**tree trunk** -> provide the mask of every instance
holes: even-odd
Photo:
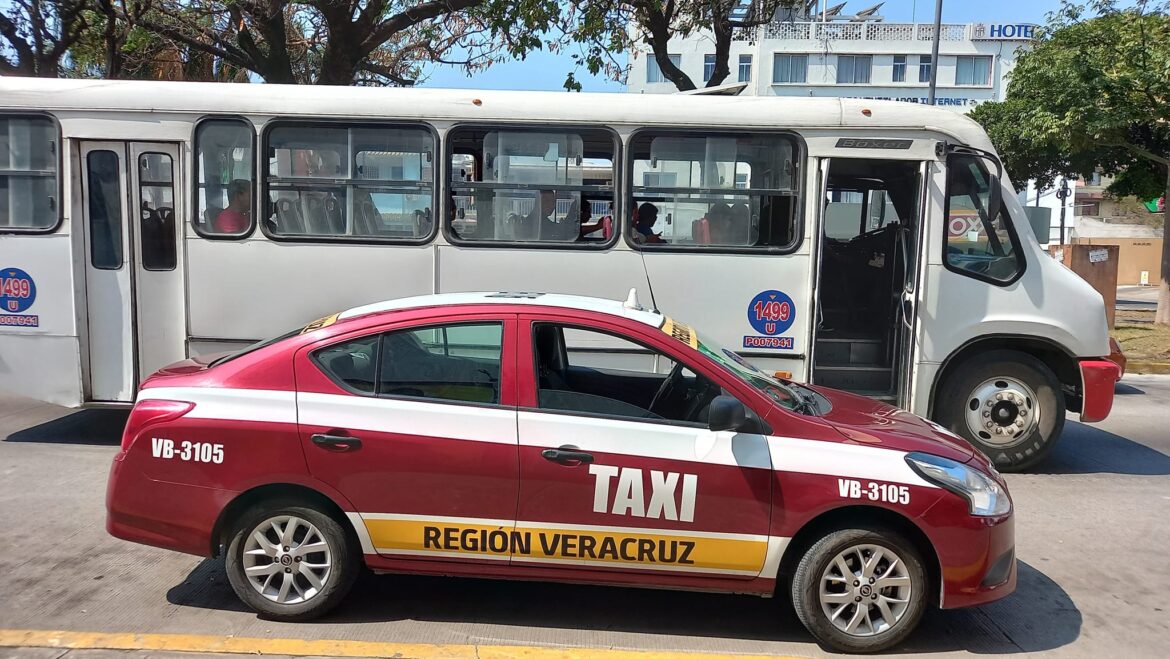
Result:
[[[1170,164],[1166,167],[1167,181],[1166,189],[1164,193],[1164,215],[1161,264],[1160,270],[1159,293],[1155,320],[1156,324],[1170,325],[1170,232],[1166,231],[1170,228],[1170,202],[1170,186]]]

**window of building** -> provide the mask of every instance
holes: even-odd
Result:
[[[537,378],[537,403],[542,410],[584,415],[706,426],[710,402],[722,392],[721,388],[706,378],[691,371],[661,352],[604,332],[549,323],[534,323],[533,328],[533,349]]]
[[[712,54],[704,55],[703,82],[709,82],[714,75],[714,73],[716,66],[716,57]]]
[[[773,60],[773,84],[807,83],[807,55],[793,55],[776,53]]]
[[[196,212],[192,222],[197,232],[203,235],[219,237],[242,237],[252,230],[254,175],[254,130],[248,122],[238,119],[211,119],[199,123],[195,131],[194,144],[196,163]]]
[[[751,80],[752,64],[752,55],[738,55],[738,82],[748,82]]]
[[[919,55],[918,75],[918,79],[920,83],[929,83],[931,75],[931,70],[932,64],[931,55]]]
[[[906,82],[906,55],[896,55],[893,57],[892,78],[892,82]]]
[[[548,244],[605,246],[617,235],[612,212],[616,140],[612,132],[598,129],[578,129],[464,127],[451,131],[448,143],[452,152],[451,200],[447,205],[449,238],[459,242]]]
[[[173,162],[169,155],[161,153],[144,153],[139,156],[138,170],[140,209],[140,230],[143,267],[147,270],[174,270],[177,264],[177,249],[174,202]]]
[[[49,231],[59,224],[60,216],[58,173],[59,139],[54,121],[46,117],[32,116],[0,116],[0,232],[19,231]]]
[[[985,86],[990,84],[992,57],[988,56],[958,56],[956,63],[956,85]]]
[[[796,239],[795,212],[798,186],[794,142],[789,136],[772,134],[722,133],[699,134],[664,131],[642,131],[631,141],[632,205],[636,218],[628,228],[630,241],[643,248],[678,247],[694,249],[731,248],[790,248]]]
[[[266,179],[265,230],[275,237],[419,241],[431,236],[434,226],[434,135],[423,127],[308,125],[281,125],[267,132],[265,143],[268,170]]]
[[[868,55],[838,55],[837,60],[837,84],[868,84],[870,80],[872,57]]]
[[[1018,240],[1006,207],[1002,200],[992,209],[992,187],[1000,184],[995,176],[988,172],[996,170],[995,163],[982,157],[970,154],[956,153],[948,157],[947,196],[947,228],[945,248],[947,268],[965,275],[995,283],[1013,282],[1023,270],[1024,264],[1020,253]]]
[[[668,82],[668,80],[663,74],[660,67],[653,54],[647,54],[647,83],[659,83]],[[668,54],[668,59],[676,68],[681,67],[681,54]]]
[[[88,203],[88,231],[90,239],[90,253],[92,266],[97,269],[116,270],[121,268],[124,260],[123,235],[121,169],[119,156],[111,150],[94,150],[86,155],[86,179]]]

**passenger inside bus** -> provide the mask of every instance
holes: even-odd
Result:
[[[665,242],[661,236],[661,232],[655,233],[653,229],[657,221],[658,215],[658,209],[653,203],[645,202],[638,207],[636,216],[634,219],[635,242],[642,244],[648,244],[661,243]]]
[[[214,228],[217,233],[232,234],[245,232],[250,224],[250,214],[252,202],[251,184],[248,180],[236,179],[229,184],[228,190],[229,202],[228,206],[218,213],[214,221]]]

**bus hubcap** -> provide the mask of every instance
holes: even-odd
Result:
[[[987,380],[976,387],[967,400],[966,422],[971,433],[985,442],[1002,447],[1009,447],[1024,441],[1039,424],[1040,412],[1035,394],[1029,386],[1019,380],[1009,377],[995,377]]]

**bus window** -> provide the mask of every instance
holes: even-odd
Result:
[[[643,209],[640,221],[632,217],[628,229],[631,240],[637,245],[654,246],[661,245],[708,249],[792,248],[796,241],[796,221],[797,181],[793,139],[784,135],[709,134],[701,136],[692,133],[641,131],[631,142],[632,208]]]
[[[209,119],[198,124],[195,132],[194,147],[196,158],[196,212],[192,220],[195,229],[201,235],[217,237],[240,238],[252,231],[253,193],[254,185],[253,164],[254,132],[250,124],[240,119]]]
[[[50,231],[58,225],[60,218],[58,199],[58,141],[57,130],[52,119],[36,116],[0,116],[0,232],[33,231]]]
[[[596,129],[569,130],[463,127],[451,132],[452,161],[448,227],[453,241],[522,244],[608,245],[616,234],[612,217],[615,140],[612,132]]]
[[[95,150],[88,153],[86,166],[87,170],[90,245],[92,266],[97,269],[118,270],[123,266],[122,212],[120,181],[121,170],[118,155],[108,150]]]
[[[146,270],[174,270],[177,262],[174,211],[173,164],[170,155],[159,153],[144,153],[139,156],[139,186],[142,264]]]
[[[1024,264],[1019,251],[1018,238],[1011,224],[1006,205],[1001,200],[995,208],[989,208],[992,202],[991,186],[999,186],[999,180],[989,172],[999,169],[996,163],[980,156],[964,153],[952,153],[948,159],[945,261],[947,268],[955,272],[994,283],[1010,283],[1022,272]]]
[[[268,166],[264,229],[273,237],[394,240],[416,241],[428,239],[434,229],[434,136],[422,127],[345,126],[296,124],[279,126],[268,132],[265,142]]]

